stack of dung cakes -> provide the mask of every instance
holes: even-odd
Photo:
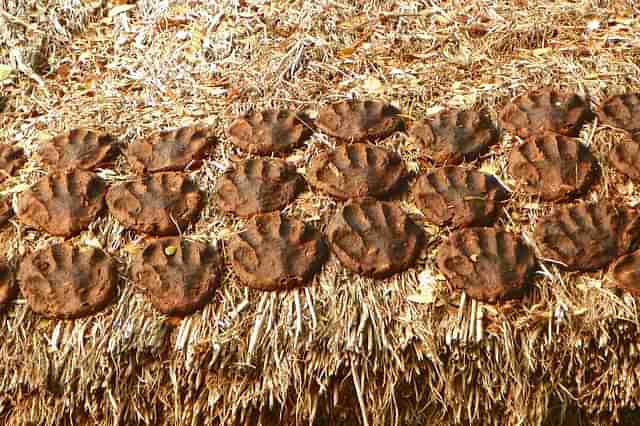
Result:
[[[613,146],[609,154],[609,162],[615,169],[635,182],[640,181],[640,93],[626,93],[608,97],[602,102],[597,111],[597,115],[602,124],[619,129],[624,133],[624,139]],[[636,295],[640,294],[639,265],[640,252],[637,248],[640,238],[640,222],[635,210],[626,208],[624,212],[631,212],[631,218],[626,219],[627,223],[620,241],[617,245],[623,248],[618,250],[619,254],[626,253],[613,262],[609,269],[609,277],[615,286]]]
[[[247,219],[246,228],[231,239],[227,250],[233,270],[243,285],[260,290],[284,290],[306,284],[320,270],[327,256],[326,246],[320,234],[308,224],[296,218],[283,215],[280,211],[293,202],[304,188],[304,179],[297,172],[294,164],[279,158],[270,157],[286,154],[301,146],[312,134],[312,123],[306,115],[285,109],[279,110],[267,109],[261,111],[251,112],[235,119],[228,129],[227,133],[232,143],[242,151],[258,157],[246,157],[234,163],[219,180],[215,193],[217,205],[223,212]]]
[[[22,224],[53,236],[69,239],[88,229],[89,225],[104,211],[107,183],[96,174],[96,169],[110,164],[117,153],[112,137],[89,129],[78,128],[58,135],[39,144],[36,152],[42,163],[48,170],[48,174],[40,178],[28,189],[19,195],[17,203],[17,215]],[[42,246],[21,259],[16,276],[22,294],[33,311],[41,315],[52,318],[75,318],[93,314],[101,310],[113,300],[118,282],[116,263],[112,257],[101,249],[69,240]]]
[[[423,244],[423,232],[400,207],[399,202],[382,200],[387,198],[398,189],[406,174],[402,160],[398,154],[375,144],[378,139],[384,138],[403,127],[403,122],[397,109],[380,101],[348,100],[322,107],[315,122],[318,128],[341,143],[334,149],[321,152],[311,160],[307,168],[307,179],[314,188],[340,200],[345,200],[327,226],[327,236],[332,250],[343,265],[350,270],[362,275],[381,278],[403,271],[413,264]]]
[[[50,173],[34,183],[31,188],[21,194],[17,204],[17,214],[21,222],[40,231],[66,238],[71,237],[87,229],[89,225],[104,209],[107,183],[94,172],[97,168],[110,162],[115,154],[112,137],[87,129],[74,129],[42,142],[38,147],[37,154]]]
[[[167,315],[188,315],[200,309],[210,302],[219,284],[222,265],[220,256],[215,248],[208,243],[192,240],[181,233],[198,219],[206,199],[195,181],[185,171],[198,168],[216,140],[213,127],[189,126],[155,132],[140,141],[129,144],[126,153],[131,169],[138,174],[137,179],[114,186],[107,195],[107,204],[113,216],[127,228],[155,237],[148,240],[132,260],[130,271],[130,279],[158,311]]]
[[[0,187],[4,187],[17,173],[22,167],[26,161],[24,150],[17,146],[4,143],[0,145]],[[12,262],[3,255],[0,259],[0,315],[8,307],[17,294],[17,289]],[[0,227],[3,231],[7,224],[14,214],[13,208],[11,202],[11,197],[5,196],[0,199]]]
[[[623,130],[626,136],[621,143],[614,145],[609,154],[609,160],[613,167],[620,172],[635,181],[640,181],[640,94],[635,93],[618,95],[609,97],[602,103],[597,112],[598,117],[603,124]]]
[[[184,171],[188,167],[197,166],[214,141],[213,129],[205,127],[184,127],[173,130],[166,130],[154,133],[142,140],[129,144],[127,151],[127,159],[133,170],[139,175],[137,179],[113,186],[107,195],[106,201],[112,215],[126,227],[135,231],[156,236],[177,235],[190,224],[196,221],[204,204],[204,195],[197,185]]]
[[[492,146],[498,142],[498,131],[484,110],[444,109],[413,123],[409,132],[430,167],[426,172],[418,176],[412,188],[414,202],[429,223],[452,229],[445,241],[438,247],[436,261],[439,269],[454,287],[463,290],[471,297],[486,302],[494,302],[521,294],[535,266],[534,251],[516,235],[494,224],[502,209],[502,204],[509,198],[509,194],[495,176],[480,171],[477,164]]]

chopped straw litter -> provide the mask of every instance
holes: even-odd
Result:
[[[95,316],[72,321],[45,320],[33,314],[20,296],[0,317],[0,424],[13,425],[361,424],[365,425],[436,424],[531,425],[639,423],[640,371],[639,309],[635,298],[611,288],[604,271],[582,274],[561,272],[552,262],[542,262],[526,297],[494,306],[478,303],[449,288],[435,267],[436,247],[451,231],[427,224],[405,191],[401,206],[429,233],[426,249],[413,269],[380,282],[347,273],[333,256],[309,287],[275,294],[243,289],[228,267],[214,300],[200,312],[180,320],[159,315],[126,279],[131,257],[143,245],[143,237],[126,230],[107,214],[75,239],[107,250],[119,260],[122,278],[116,303]],[[194,124],[214,125],[219,141],[201,169],[189,173],[209,195],[231,159],[242,157],[223,132],[236,116],[252,109],[285,107],[315,115],[319,106],[349,97],[386,100],[400,109],[408,123],[445,107],[486,108],[495,122],[499,108],[516,95],[547,84],[588,96],[594,106],[613,93],[640,92],[640,9],[634,0],[403,1],[289,0],[166,1],[0,0],[0,142],[22,146],[30,159],[17,175],[2,183],[0,195],[13,198],[46,172],[33,155],[38,142],[70,128],[85,127],[113,134],[123,146],[156,130]],[[583,198],[597,200],[613,197],[633,206],[640,201],[640,189],[608,165],[607,152],[624,134],[593,121],[584,127],[579,137],[595,154],[603,171],[596,184]],[[200,220],[182,234],[223,247],[244,222],[221,213],[210,198]],[[530,241],[536,221],[551,205],[517,193],[505,207],[499,223]],[[14,264],[26,253],[53,240],[12,220],[0,233],[0,248]],[[338,204],[329,197],[307,191],[284,211],[323,230]],[[414,176],[429,167],[406,132],[398,132],[379,143],[400,153]],[[515,138],[502,133],[501,142],[476,164],[511,188],[505,157]],[[288,156],[301,170],[323,146],[335,146],[336,140],[316,132],[308,143]],[[132,173],[122,156],[113,168],[98,172],[109,183],[132,179]]]

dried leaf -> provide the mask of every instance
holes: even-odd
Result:
[[[479,170],[480,171],[484,173],[495,175],[498,174],[499,168],[498,164],[494,161],[488,161],[483,163]]]
[[[377,94],[381,94],[385,92],[385,89],[382,83],[377,78],[373,77],[368,77],[364,80],[363,89],[368,92]]]
[[[338,24],[337,23],[337,27],[343,30],[347,30],[351,31],[355,29],[360,28],[369,22],[370,18],[365,15],[358,15],[351,17],[347,18]]]
[[[13,70],[13,68],[9,66],[4,64],[0,64],[0,81],[7,79],[11,74]]]
[[[549,48],[537,48],[532,51],[534,56],[545,56],[553,52],[553,49]]]
[[[123,250],[131,256],[134,256],[142,250],[142,248],[138,245],[133,242],[130,242],[123,247]]]
[[[35,141],[46,141],[54,137],[55,135],[53,132],[45,130],[37,132],[34,136]]]
[[[94,237],[95,238],[86,238],[84,241],[84,242],[87,246],[96,248],[101,249],[103,249],[102,245],[98,239]]]
[[[352,56],[356,49],[354,47],[350,47],[348,48],[339,49],[337,52],[337,55],[342,58],[346,58]]]
[[[432,293],[433,292],[429,292],[427,293],[420,293],[407,296],[407,300],[414,303],[423,304],[431,304],[434,302],[435,298]]]
[[[135,5],[128,5],[124,4],[126,5],[121,5],[114,7],[109,11],[108,16],[112,18],[113,17],[119,14],[135,8]]]

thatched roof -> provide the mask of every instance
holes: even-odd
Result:
[[[634,425],[640,377],[637,300],[612,289],[603,272],[580,274],[561,272],[554,263],[543,262],[529,293],[523,299],[494,306],[478,303],[451,289],[435,267],[435,249],[450,231],[427,224],[407,194],[401,204],[429,234],[428,246],[413,269],[383,281],[361,278],[346,272],[333,257],[310,287],[283,293],[262,293],[240,287],[228,268],[214,301],[201,312],[181,320],[160,316],[127,281],[127,267],[143,239],[124,229],[110,216],[98,220],[76,239],[100,246],[121,260],[122,281],[116,304],[98,315],[74,321],[47,321],[33,314],[20,297],[0,317],[0,421],[4,424],[305,424],[315,421],[319,424],[561,424],[565,416],[576,424],[607,423],[625,418]],[[254,107],[286,107],[315,113],[320,105],[350,96],[383,99],[399,107],[409,122],[445,106],[487,108],[495,121],[498,108],[515,95],[547,83],[588,96],[594,105],[609,95],[640,90],[640,12],[630,1],[610,1],[607,9],[589,1],[447,2],[399,1],[273,1],[161,2],[142,0],[130,5],[70,0],[0,0],[0,141],[24,147],[30,159],[19,175],[2,183],[2,195],[14,197],[45,172],[32,155],[38,141],[74,127],[85,126],[114,134],[123,145],[161,128],[201,123],[217,126],[219,141],[214,153],[193,176],[204,190],[211,191],[230,158],[238,155],[223,132],[235,116]],[[603,176],[585,198],[593,201],[613,197],[632,206],[640,200],[640,189],[607,165],[607,153],[623,133],[593,122],[579,135],[600,161]],[[200,221],[184,234],[223,246],[244,222],[221,214],[210,199]],[[519,194],[505,206],[501,224],[530,240],[534,223],[550,206]],[[49,243],[51,239],[14,221],[0,233],[0,247],[14,263],[33,248]],[[307,191],[285,211],[323,229],[338,205],[331,198]],[[427,167],[411,138],[401,131],[379,143],[400,152],[414,175]],[[500,144],[478,163],[482,169],[496,174],[509,187],[504,155],[515,140],[503,133]],[[317,132],[306,146],[290,155],[303,173],[306,161],[334,140]],[[121,159],[114,168],[99,173],[110,182],[131,178],[127,163]]]

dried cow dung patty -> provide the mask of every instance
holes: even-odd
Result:
[[[113,139],[110,135],[101,134],[87,129],[75,129],[55,137],[41,144],[38,149],[38,154],[44,163],[51,168],[60,169],[71,169],[92,170],[105,165],[113,161],[116,151]]]
[[[630,131],[640,131],[640,93],[632,93],[630,94],[624,94],[610,97],[603,102],[597,111],[598,118],[604,124]]]
[[[621,142],[613,146],[609,154],[609,160],[615,169],[634,180],[640,181],[640,134],[631,139],[632,138],[626,138]]]
[[[501,110],[499,114],[500,126],[509,132],[522,138],[526,138],[550,131],[567,136],[577,136],[584,123],[590,120],[593,115],[587,102],[577,94],[560,92],[548,87],[544,87],[518,96]]]
[[[312,134],[311,125],[306,117],[290,110],[265,110],[247,114],[234,120],[227,132],[232,142],[243,151],[260,155],[280,154],[288,152],[299,146]]]
[[[319,110],[315,123],[318,128],[329,135],[346,141],[362,141],[368,139],[380,139],[388,136],[402,126],[402,120],[397,109],[380,101],[370,101],[349,100],[325,106]]]
[[[2,312],[5,306],[15,298],[17,293],[17,287],[15,284],[14,274],[13,271],[5,258],[0,257],[0,312]]]
[[[52,235],[68,237],[75,235],[88,228],[89,224],[97,217],[104,207],[104,199],[107,188],[105,182],[94,173],[80,170],[71,170],[63,172],[54,172],[40,179],[28,190],[19,196],[17,206],[17,217],[24,223],[37,229],[45,231]]]
[[[137,174],[173,171],[181,171],[194,162],[199,162],[211,146],[214,139],[213,129],[206,127],[184,127],[173,130],[167,130],[155,133],[141,141],[130,144],[127,150],[128,161]]]
[[[2,182],[15,174],[17,170],[23,166],[26,161],[23,149],[15,146],[4,144],[0,144],[0,182]]]
[[[12,207],[10,198],[7,197],[0,200],[0,227],[4,226],[14,215],[13,207]]]
[[[386,195],[397,186],[404,174],[404,169],[400,156],[393,152],[370,144],[355,143],[338,146],[335,150],[321,153],[312,159],[307,169],[307,177],[311,185],[333,196],[341,199],[356,198],[370,196],[374,197]]]
[[[422,231],[398,205],[394,203],[367,199],[360,201],[351,201],[345,204],[336,214],[330,223],[327,231],[332,250],[344,266],[360,274],[380,278],[388,276],[406,269],[413,263],[420,250],[423,240]]]
[[[90,315],[103,309],[113,298],[117,283],[117,269],[114,260],[102,250],[92,247],[76,247],[69,241],[47,247],[33,252],[24,258],[19,267],[17,277],[21,291],[33,311],[46,317],[62,319],[76,318]]]
[[[519,188],[530,194],[539,196],[544,200],[559,200],[575,193],[583,192],[592,182],[597,170],[597,162],[586,146],[571,138],[552,134],[547,134],[542,136],[535,136],[516,146],[511,150],[508,161],[508,172],[515,180]]]
[[[638,250],[621,257],[614,262],[609,269],[608,275],[614,283],[616,287],[630,292],[636,295],[640,295],[640,250]]]
[[[244,285],[261,290],[280,290],[299,286],[310,280],[313,275],[320,270],[327,257],[328,253],[326,246],[318,232],[301,221],[293,218],[286,218],[275,212],[256,216],[247,224],[247,228],[232,239],[229,244],[228,251],[234,270]]]
[[[640,238],[640,216],[636,210],[625,206],[617,206],[604,200],[597,203],[580,203],[558,207],[548,215],[538,220],[534,233],[535,239],[543,257],[563,263],[570,270],[596,270],[606,265],[613,259],[630,251]]]
[[[131,270],[131,277],[136,286],[145,292],[154,307],[159,311],[168,315],[187,315],[205,306],[212,298],[220,280],[220,260],[214,248],[202,243],[175,237],[166,237],[148,243],[140,253],[133,260]]]
[[[417,207],[422,211],[428,221],[440,226],[449,225],[456,227],[488,225],[494,221],[499,211],[500,203],[508,197],[508,193],[495,177],[481,172],[460,167],[451,166],[435,169],[419,177],[413,187],[413,193]]]
[[[497,130],[486,113],[475,111],[445,110],[424,119],[411,126],[410,133],[420,145],[425,155],[437,165],[448,164],[459,164],[465,161],[473,161],[487,151],[489,147],[498,141],[498,134]]]
[[[304,182],[301,176],[297,173],[294,165],[283,160],[270,158],[254,158],[244,160],[237,163],[221,177],[215,192],[218,206],[225,212],[232,213],[241,217],[248,217],[256,214],[280,210],[293,201],[304,186]]]
[[[126,227],[136,231],[153,235],[176,235],[180,232],[176,225],[182,230],[197,219],[203,206],[203,195],[195,183],[184,174],[171,172],[153,174],[134,181],[113,186],[107,193],[106,200],[109,209],[113,216]]]
[[[519,295],[523,290],[529,276],[535,271],[536,261],[533,250],[516,235],[501,229],[478,227],[458,230],[452,233],[447,241],[439,247],[437,257],[438,268],[455,288],[462,289],[474,299],[485,302],[494,303],[499,300]]]

